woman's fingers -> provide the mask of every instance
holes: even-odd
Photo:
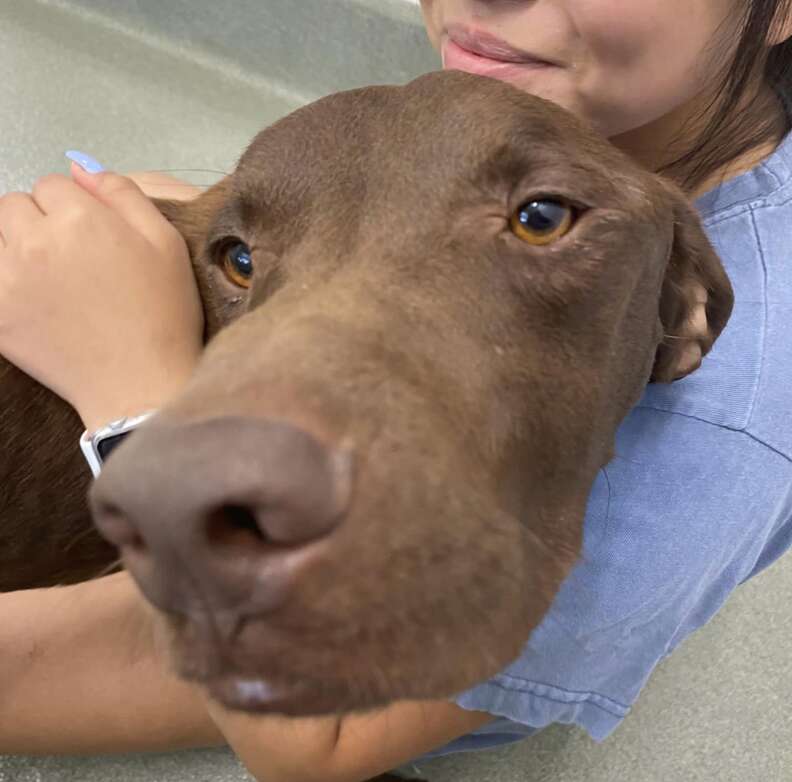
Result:
[[[36,222],[45,217],[34,200],[28,193],[13,192],[0,197],[0,241],[4,248],[17,237],[28,231],[35,230]]]
[[[173,200],[191,200],[199,196],[207,188],[196,186],[160,172],[135,171],[137,172],[127,172],[126,176],[138,185],[147,196],[154,198]]]
[[[137,185],[129,178],[110,172],[90,174],[74,163],[72,169],[73,179],[60,175],[45,176],[35,183],[32,194],[33,200],[44,215],[58,215],[62,218],[96,214],[101,211],[115,219],[119,218],[155,246],[168,246],[174,248],[179,237],[172,227]]]
[[[75,181],[82,189],[116,213],[131,227],[136,230],[154,244],[161,244],[167,232],[174,230],[143,192],[131,179],[111,172],[105,172],[97,174],[89,174],[76,165],[72,165],[72,175]]]

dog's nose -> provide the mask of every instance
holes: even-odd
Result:
[[[352,487],[352,457],[348,449],[326,447],[306,431],[279,421],[226,417],[186,423],[153,423],[129,439],[108,461],[90,496],[95,521],[101,533],[121,550],[125,564],[151,602],[166,611],[184,614],[210,611],[265,612],[279,607],[304,566],[328,543],[327,536],[340,524],[348,508]]]

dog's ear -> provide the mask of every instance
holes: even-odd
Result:
[[[667,182],[662,182],[673,198],[674,220],[674,239],[662,287],[659,314],[664,337],[657,351],[651,381],[656,382],[670,382],[689,374],[700,366],[702,358],[708,353],[729,319],[733,305],[733,289],[719,259],[705,233],[698,215],[681,190]]]
[[[186,242],[193,262],[199,258],[212,223],[227,201],[230,194],[231,178],[226,176],[195,198],[187,201],[152,198],[154,204],[168,221],[181,233]]]
[[[152,201],[169,222],[181,233],[187,244],[193,269],[203,305],[205,320],[205,337],[208,341],[222,328],[240,314],[244,305],[241,297],[229,297],[227,290],[217,285],[212,263],[207,252],[207,240],[213,224],[229,199],[231,187],[231,177],[226,177],[190,201],[152,198]]]

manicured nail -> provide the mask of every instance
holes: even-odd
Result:
[[[105,170],[103,166],[91,156],[82,152],[70,150],[65,153],[67,158],[76,163],[87,172],[93,174],[101,172]]]

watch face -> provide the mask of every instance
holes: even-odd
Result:
[[[121,434],[114,435],[104,438],[98,442],[96,448],[103,464],[112,452],[126,437],[128,433],[119,433]]]

